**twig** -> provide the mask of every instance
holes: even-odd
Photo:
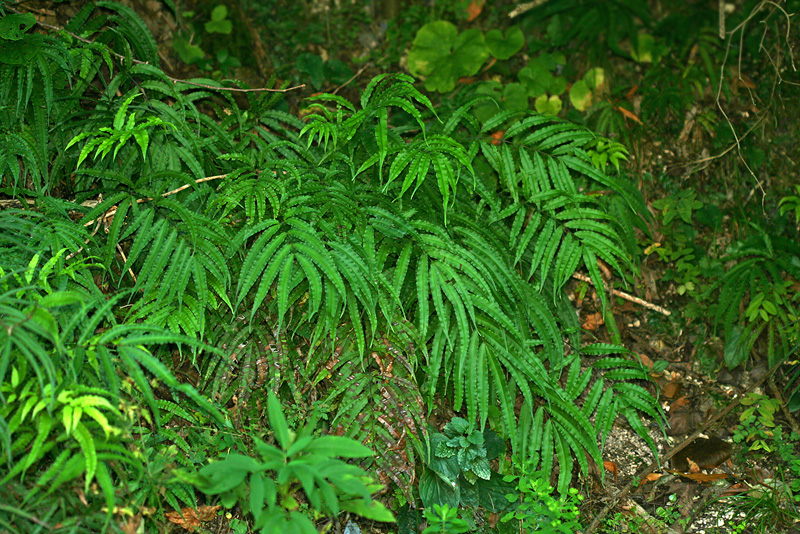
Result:
[[[274,92],[283,93],[306,87],[304,84],[282,89],[266,88],[255,88],[245,89],[239,88],[221,87],[197,82],[193,82],[173,77],[164,73],[165,76],[174,83],[184,83],[193,86],[214,90],[245,93],[250,92]],[[35,24],[56,31],[63,31],[79,41],[89,44],[94,44],[95,41],[83,37],[63,28],[42,22],[37,19]],[[110,54],[120,60],[125,60],[125,56],[117,53],[109,49]],[[150,64],[149,62],[133,59],[132,62],[138,64]],[[17,14],[21,14],[24,12],[11,8],[7,8],[11,11]]]
[[[19,200],[15,199],[5,199],[0,201],[0,209],[8,209],[20,207],[23,207],[23,202]],[[26,199],[25,202],[26,205],[31,206],[35,204],[35,200],[30,199]]]
[[[514,18],[523,14],[530,10],[531,10],[546,2],[548,0],[537,0],[533,1],[520,4],[513,10],[508,14],[508,18]]]
[[[127,259],[125,254],[118,242],[116,246],[116,247],[121,256],[124,263],[127,263]],[[131,266],[130,268],[129,266],[128,271],[133,280],[134,284],[138,283],[137,282],[137,278],[133,272]]]
[[[660,464],[667,461],[697,438],[700,434],[704,432],[712,425],[724,417],[740,404],[745,395],[744,392],[735,398],[725,409],[719,412],[709,419],[699,428],[680,443],[675,446],[662,457],[661,462],[657,459],[646,468],[631,479],[626,486],[619,490],[610,500],[606,505],[595,517],[583,534],[591,534],[599,525],[602,520],[608,513],[619,501],[622,498],[630,492],[634,485],[659,468]],[[770,377],[781,363],[778,363],[771,368],[762,379],[745,391],[748,392],[753,390],[758,387]]]
[[[606,286],[605,289],[614,295],[662,314],[666,316],[670,316],[672,312],[662,307],[626,293]],[[571,277],[586,282],[594,286],[593,280],[587,276],[580,273],[574,273]]]
[[[103,216],[85,223],[84,226],[89,226],[99,219],[107,219],[113,216],[117,210],[117,206],[115,206],[105,212]],[[222,175],[216,175],[195,180],[194,183],[195,184],[227,177],[227,173]],[[175,194],[189,187],[193,184],[186,184],[178,188],[161,194],[161,198]],[[141,203],[154,200],[152,197],[146,197],[135,200],[137,203]]]
[[[348,80],[334,90],[331,94],[337,94],[339,90],[340,90],[348,85],[364,72],[367,68],[371,66],[371,63],[367,63],[357,72]]]

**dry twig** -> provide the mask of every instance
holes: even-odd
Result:
[[[671,311],[667,310],[667,309],[629,294],[606,286],[605,289],[614,295],[639,305],[667,316],[671,316]],[[587,276],[580,273],[574,273],[571,277],[586,282],[594,286],[593,280]]]

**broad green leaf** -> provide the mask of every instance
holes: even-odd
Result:
[[[274,394],[270,394],[268,400],[267,405],[270,425],[274,432],[277,442],[283,450],[287,450],[291,446],[292,439],[289,428],[283,413],[283,409],[278,399]]]
[[[506,60],[521,50],[524,44],[524,37],[520,28],[516,26],[512,26],[506,30],[505,35],[498,29],[490,30],[485,37],[486,45],[492,56],[500,60]]]
[[[489,55],[482,32],[477,29],[467,30],[459,34],[455,26],[448,21],[436,21],[427,24],[418,31],[408,57],[409,70],[414,76],[425,77],[425,88],[429,91],[450,92],[459,78],[476,74]]]
[[[249,474],[258,472],[260,468],[260,464],[252,458],[238,453],[230,453],[225,458],[205,466],[200,469],[199,473],[204,479],[202,490],[208,494],[215,495],[224,493],[236,488],[243,483]]]
[[[34,15],[29,12],[24,14],[5,14],[0,20],[0,38],[11,41],[18,41],[23,38],[24,34],[36,23],[36,19]]]

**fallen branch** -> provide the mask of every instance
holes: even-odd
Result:
[[[667,316],[671,315],[672,312],[662,307],[626,293],[606,286],[605,289],[614,295],[639,305]],[[594,286],[593,281],[587,276],[580,273],[574,273],[571,277],[586,282]]]
[[[103,220],[110,218],[115,214],[118,208],[114,206],[106,212],[102,216],[85,223],[84,226],[89,226],[95,223],[95,221],[102,219]],[[186,184],[173,190],[166,192],[161,195],[162,198],[175,194],[188,188],[193,184]],[[224,178],[228,176],[228,174],[224,174],[222,175],[216,175],[195,180],[194,184]],[[152,197],[145,197],[136,200],[136,203],[141,203],[154,200]]]

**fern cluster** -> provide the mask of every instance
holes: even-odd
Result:
[[[578,268],[587,270],[605,307],[609,306],[597,262],[601,260],[626,279],[635,263],[634,251],[624,246],[628,219],[644,212],[642,200],[630,184],[596,170],[584,149],[595,137],[582,127],[530,113],[519,120],[503,113],[481,125],[468,113],[477,100],[441,117],[407,75],[384,75],[371,80],[356,104],[334,95],[314,96],[306,121],[273,109],[278,97],[250,92],[240,101],[224,88],[243,87],[238,81],[173,80],[160,70],[154,41],[134,12],[112,1],[87,4],[62,33],[44,36],[34,54],[23,64],[4,62],[0,67],[0,115],[2,194],[25,208],[0,211],[3,325],[0,331],[0,385],[26,383],[50,399],[78,384],[107,388],[113,405],[131,401],[153,413],[152,421],[131,429],[137,436],[152,432],[188,451],[185,436],[163,425],[171,416],[194,420],[179,404],[189,397],[204,420],[238,431],[260,424],[267,390],[276,392],[331,431],[354,437],[382,451],[375,461],[383,478],[407,489],[414,481],[415,444],[424,439],[426,418],[440,400],[481,428],[491,423],[527,461],[537,457],[544,468],[560,463],[559,489],[569,485],[573,458],[588,472],[587,455],[601,465],[600,446],[616,415],[623,414],[646,437],[639,414],[658,419],[657,404],[637,382],[647,376],[620,346],[581,347],[563,287]],[[19,433],[31,432],[0,411],[0,426],[11,432],[2,449],[10,465],[28,458],[13,474],[53,460]],[[589,192],[599,185],[621,199],[613,211]],[[87,485],[105,459],[90,457],[83,446]],[[495,145],[488,133],[507,123],[504,142]],[[189,362],[192,380],[176,373],[178,359]],[[7,388],[0,391],[3,402],[16,402]],[[97,428],[88,439],[101,442]]]

